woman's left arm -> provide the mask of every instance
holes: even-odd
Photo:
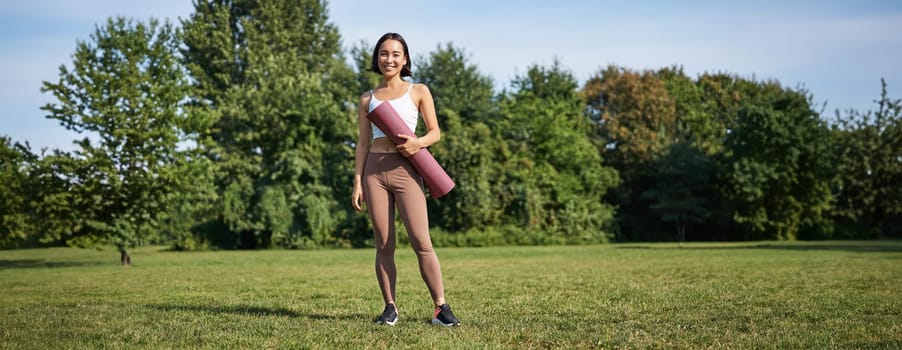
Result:
[[[437,120],[433,98],[429,89],[425,84],[415,84],[412,91],[412,96],[424,121],[427,131],[424,135],[418,138],[414,135],[410,136],[406,135],[398,135],[407,141],[403,144],[398,146],[399,151],[405,156],[409,157],[416,153],[419,149],[428,147],[440,141],[441,137],[441,131],[439,126]]]

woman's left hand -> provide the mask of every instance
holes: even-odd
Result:
[[[404,143],[396,146],[398,150],[402,155],[406,157],[410,157],[415,154],[422,148],[418,138],[415,136],[411,136],[400,134],[398,134],[398,137],[405,140]]]

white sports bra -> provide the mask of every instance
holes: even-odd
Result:
[[[400,97],[385,101],[379,100],[375,97],[373,89],[371,92],[371,98],[369,102],[368,111],[370,112],[384,102],[389,102],[412,132],[415,132],[418,119],[418,110],[414,102],[410,96],[410,92],[414,84],[411,83],[405,94]],[[385,133],[375,125],[371,123],[373,132],[373,139],[385,137]]]

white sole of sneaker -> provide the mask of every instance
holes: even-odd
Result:
[[[432,324],[437,325],[439,325],[447,327],[457,326],[461,325],[459,323],[455,324],[447,323],[449,324],[444,323],[440,320],[436,318],[435,318],[433,319],[432,320]]]
[[[391,322],[383,321],[379,321],[375,323],[378,325],[385,325],[394,326],[397,322],[398,321]]]

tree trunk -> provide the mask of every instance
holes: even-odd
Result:
[[[125,249],[120,249],[121,256],[120,257],[120,261],[123,266],[130,266],[131,264],[130,256],[129,255]]]

